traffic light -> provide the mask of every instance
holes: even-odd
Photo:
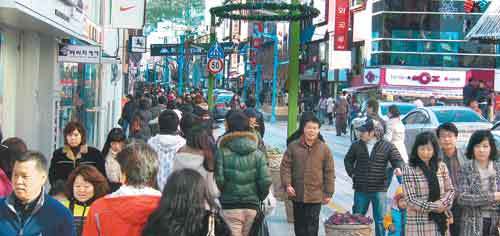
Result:
[[[466,13],[470,13],[474,10],[474,6],[475,4],[473,0],[465,0],[464,3],[464,10]]]

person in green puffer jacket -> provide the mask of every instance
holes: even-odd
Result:
[[[226,127],[227,131],[225,135],[221,137],[217,145],[215,179],[221,194],[219,199],[223,209],[224,215],[229,224],[234,236],[247,236],[253,223],[261,202],[267,197],[271,183],[271,179],[267,165],[267,161],[263,152],[258,148],[259,142],[258,135],[250,131],[249,119],[243,112],[233,112],[226,118]]]

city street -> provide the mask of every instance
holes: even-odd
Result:
[[[352,183],[344,168],[343,159],[350,145],[350,141],[348,135],[337,137],[333,126],[326,125],[321,128],[321,133],[327,142],[334,155],[335,163],[336,175],[335,192],[333,200],[327,206],[323,206],[320,217],[320,235],[325,235],[322,222],[330,216],[335,211],[344,211],[351,210],[353,197]],[[284,202],[278,202],[275,211],[269,216],[267,218],[268,223],[273,236],[289,236],[294,235],[293,226],[294,225],[287,222]],[[285,122],[279,121],[274,124],[266,123],[266,131],[264,139],[267,146],[277,147],[283,152],[286,148],[286,137],[287,123]],[[223,131],[223,125],[220,125],[220,128],[215,131],[215,135],[220,135]]]

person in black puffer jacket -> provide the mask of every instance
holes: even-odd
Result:
[[[100,151],[95,148],[87,146],[86,141],[86,133],[82,124],[78,122],[69,122],[64,129],[65,146],[54,151],[49,170],[49,181],[52,186],[58,180],[66,181],[72,171],[81,165],[92,165],[95,167],[105,176],[105,160]]]

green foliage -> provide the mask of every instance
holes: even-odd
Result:
[[[148,0],[147,3],[146,24],[151,27],[156,27],[157,23],[166,20],[176,22],[180,24],[189,25],[195,27],[201,24],[203,20],[203,12],[205,8],[205,0]]]
[[[229,4],[219,7],[212,8],[210,12],[218,17],[226,19],[239,20],[264,21],[294,21],[308,19],[317,17],[320,13],[318,9],[304,5],[297,4],[275,3],[269,3],[265,2],[263,3],[245,3]],[[242,11],[254,11],[257,10],[263,10],[275,12],[275,15],[245,14],[246,15],[239,13]]]

